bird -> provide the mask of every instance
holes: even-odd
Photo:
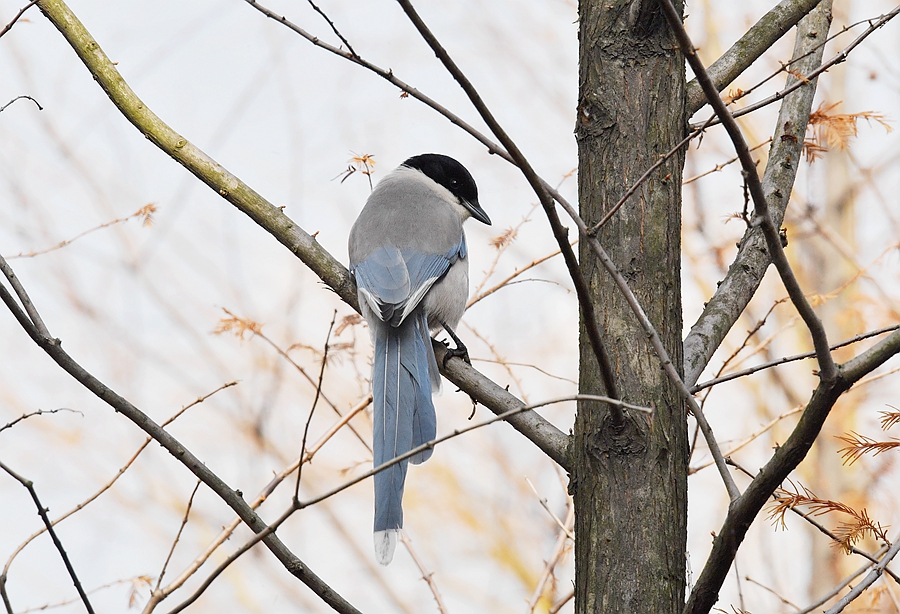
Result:
[[[372,381],[373,403],[373,460],[375,468],[436,437],[436,420],[432,394],[440,391],[440,376],[431,341],[431,333],[445,330],[457,346],[449,349],[443,362],[457,356],[469,362],[467,350],[454,331],[464,313],[468,292],[468,250],[462,224],[471,217],[489,226],[492,222],[479,203],[477,186],[471,174],[459,161],[442,154],[427,153],[410,157],[376,184],[353,226],[349,238],[350,271],[356,283],[361,311],[369,327],[374,349]],[[433,449],[424,450],[374,475],[375,500],[374,531],[375,557],[381,565],[390,564],[403,523],[402,498],[408,463],[421,464],[431,457]]]

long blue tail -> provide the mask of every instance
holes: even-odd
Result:
[[[436,418],[431,396],[433,380],[429,371],[429,364],[435,364],[426,318],[420,309],[395,328],[378,320],[375,324],[375,349],[373,377],[374,433],[373,441],[374,463],[376,467],[434,438],[436,433]],[[386,565],[391,562],[403,519],[401,504],[408,462],[422,463],[430,457],[433,450],[429,449],[394,465],[374,476],[375,490],[375,507],[374,536],[376,557],[381,564]]]

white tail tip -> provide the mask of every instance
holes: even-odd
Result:
[[[392,560],[399,536],[399,529],[390,529],[392,530],[374,531],[374,545],[376,560],[382,565],[388,565]]]

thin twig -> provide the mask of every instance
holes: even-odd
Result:
[[[22,99],[26,99],[30,100],[36,104],[39,110],[43,110],[43,108],[36,99],[30,96],[26,95],[19,95],[11,100],[7,103],[0,107],[0,112],[4,111],[8,107],[18,100]],[[30,4],[34,4],[37,0],[35,0]]]
[[[706,123],[691,132],[665,154],[659,157],[657,161],[647,169],[621,197],[618,201],[604,216],[601,220],[590,229],[590,234],[595,235],[606,224],[625,203],[652,174],[658,168],[666,162],[692,140],[702,134],[712,119],[711,117]]]
[[[802,412],[804,407],[800,406],[784,412],[770,421],[755,432],[749,435],[742,441],[724,453],[726,459],[729,464],[733,464],[730,458],[733,454],[737,452],[754,441],[772,428],[782,420],[788,417]],[[714,464],[714,461],[710,461],[695,467],[689,467],[688,474],[691,475],[700,471]]]
[[[326,336],[321,362],[321,366],[315,394],[304,429],[302,439],[299,457],[301,461],[298,466],[297,475],[293,497],[293,501],[298,501],[301,478],[303,465],[302,460],[305,454],[309,429],[321,391],[330,346],[329,343],[336,319],[338,310],[334,310],[333,317]]]
[[[860,596],[863,592],[883,575],[886,567],[900,551],[900,540],[897,540],[893,545],[881,559],[879,563],[875,565],[862,581],[851,589],[841,600],[831,608],[824,614],[837,614],[843,611],[846,606]]]
[[[555,524],[559,527],[563,534],[574,542],[575,538],[574,534],[567,526],[550,508],[548,504],[547,498],[542,498],[534,485],[529,478],[526,477],[525,479],[531,489],[538,498],[539,503],[553,520]]]
[[[487,269],[481,281],[472,293],[473,297],[479,295],[490,277],[493,275],[500,260],[503,255],[517,239],[519,232],[524,225],[531,221],[531,216],[540,203],[532,204],[527,214],[514,226],[512,226],[490,241],[496,252],[490,265]],[[471,301],[467,304],[467,308],[471,305]]]
[[[570,496],[567,501],[567,514],[564,523],[554,516],[560,528],[551,556],[547,560],[533,592],[528,602],[529,612],[533,614],[544,592],[544,588],[553,575],[554,570],[563,556],[570,541],[574,543],[574,538],[572,531],[574,524],[574,505]]]
[[[55,245],[45,249],[28,252],[21,252],[15,255],[7,256],[7,260],[32,257],[45,254],[62,248],[87,235],[99,230],[118,224],[125,222],[135,217],[143,217],[145,226],[152,220],[152,215],[156,210],[155,204],[148,204],[129,216],[113,220],[99,225],[82,232],[69,239],[64,240]]]
[[[720,171],[727,166],[739,160],[739,157],[736,156],[722,163],[715,165],[715,167],[711,169],[689,178],[683,181],[681,185],[686,185],[694,182],[706,176]],[[768,139],[750,149],[751,152],[761,148],[771,143],[772,139],[770,136]]]
[[[56,408],[58,409],[46,410],[38,410],[26,413],[8,423],[0,428],[0,432],[7,429],[11,428],[18,423],[31,417],[46,414],[52,414],[65,411],[68,412],[76,413],[83,416],[83,413],[77,410],[66,408]]]
[[[777,598],[783,603],[799,611],[800,607],[790,601],[771,588],[754,579],[749,576],[745,576],[745,579],[749,582],[758,586],[764,590],[771,594]]]
[[[118,579],[85,591],[87,595],[91,595],[107,589],[125,584],[130,584],[132,588],[132,595],[138,585],[150,585],[150,578],[146,576],[133,576],[135,577]],[[75,603],[80,601],[80,597],[76,597],[67,599],[62,599],[55,602],[29,607],[14,614],[29,614],[33,612],[40,612],[61,607]]]
[[[159,590],[163,578],[165,574],[166,570],[184,529],[188,521],[194,498],[201,484],[200,480],[198,480],[190,496],[180,525],[158,577],[156,586],[154,592]]]
[[[759,319],[752,329],[748,331],[744,339],[738,348],[733,351],[731,355],[724,360],[722,365],[716,373],[716,377],[721,376],[724,371],[728,366],[747,346],[753,337],[765,324],[770,316],[779,305],[787,300],[787,298],[783,298],[775,301],[763,317]],[[750,355],[751,356],[767,345],[766,341],[762,341],[754,350]],[[745,356],[738,364],[749,358]]]
[[[508,285],[515,279],[527,271],[552,258],[560,254],[561,250],[555,250],[554,252],[534,260],[528,264],[518,268],[511,274],[493,286],[481,292],[476,292],[468,302],[465,309],[467,309],[488,296]],[[577,239],[569,243],[573,246],[577,243]]]
[[[564,605],[574,598],[574,588],[573,588],[555,602],[552,607],[548,610],[548,614],[557,614],[561,610]]]
[[[337,28],[333,21],[311,0],[307,0],[309,4],[328,24],[332,30],[334,32],[347,48],[350,53],[355,57],[359,57],[348,41]],[[370,182],[371,184],[371,177]]]
[[[176,614],[182,611],[196,601],[202,594],[223,571],[232,563],[243,554],[259,543],[262,540],[254,537],[230,555],[220,564],[188,598],[169,611],[168,614]]]
[[[410,554],[415,564],[422,575],[422,578],[428,585],[436,602],[438,609],[441,614],[449,614],[440,592],[434,578],[434,572],[430,572],[425,566],[422,560],[420,559],[412,545],[412,541],[405,530],[401,530],[400,535],[400,539]]]
[[[691,392],[695,393],[706,388],[767,369],[784,364],[804,359],[816,357],[816,352],[812,351],[804,353],[785,357],[741,370],[700,383],[691,388]],[[835,350],[855,343],[870,338],[900,329],[900,324],[885,327],[865,333],[860,334],[830,346],[830,350]]]
[[[481,422],[455,430],[448,434],[424,443],[344,483],[320,495],[299,504],[299,509],[304,509],[331,497],[362,481],[383,471],[397,463],[430,449],[443,442],[474,430],[508,418],[514,415],[548,405],[571,401],[596,401],[610,404],[647,413],[653,413],[651,408],[634,405],[602,395],[587,395],[579,394],[552,399],[537,403],[522,406],[500,414]]]
[[[31,0],[26,6],[19,10],[19,11],[14,17],[0,32],[0,37],[6,34],[27,10],[38,2],[38,0]],[[0,112],[1,111],[6,108],[7,104],[6,106],[0,108]],[[19,98],[25,97],[26,98],[31,98],[27,96],[20,96]],[[39,104],[38,104],[38,108],[42,110]],[[32,99],[36,104],[38,102]]]
[[[320,388],[317,384],[317,380],[310,375],[303,366],[299,364],[290,356],[289,351],[282,348],[264,333],[261,326],[247,318],[241,318],[224,307],[222,310],[243,327],[237,335],[242,338],[244,330],[249,331],[253,336],[261,339],[271,347],[295,369],[313,387],[319,397],[341,418],[341,411]],[[362,444],[371,452],[371,447],[367,440],[351,424],[350,429]],[[220,320],[220,327],[216,330],[221,331],[225,330]]]
[[[831,590],[817,601],[794,614],[809,614],[817,610],[821,613],[820,607],[836,596],[847,586],[854,580],[872,567],[872,563],[866,563],[844,578]],[[880,557],[888,550],[888,546],[884,545],[879,551],[875,553],[875,557]]]
[[[21,476],[8,467],[4,463],[0,462],[0,467],[8,474],[23,485],[28,491],[49,534],[56,548],[60,555],[74,585],[88,614],[94,614],[93,608],[81,584],[65,550],[47,514],[47,509],[43,507],[40,501],[35,488],[33,482]],[[5,573],[3,584],[5,587]]]

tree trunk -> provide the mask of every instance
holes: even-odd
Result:
[[[589,283],[623,400],[655,408],[652,417],[631,411],[622,425],[615,424],[603,403],[579,403],[573,451],[576,522],[576,613],[681,613],[684,603],[685,581],[688,446],[685,408],[675,387],[668,381],[637,320],[605,270],[582,241],[580,249],[581,266]],[[581,213],[588,224],[595,224],[645,171],[684,136],[684,63],[655,0],[580,0],[580,81],[576,132],[579,148],[579,197]],[[680,371],[682,362],[682,326],[680,268],[681,182],[684,153],[672,157],[637,191],[597,236],[631,286]],[[580,392],[587,394],[604,392],[600,374],[582,325],[581,333]]]

